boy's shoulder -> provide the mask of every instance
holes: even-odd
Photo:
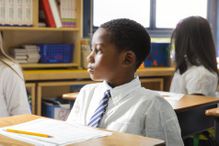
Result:
[[[171,106],[166,99],[163,98],[157,91],[153,90],[145,89],[146,88],[141,88],[141,90],[136,94],[140,94],[140,98],[146,101],[150,101],[150,102],[155,104],[156,105],[167,106]]]
[[[165,99],[161,97],[161,96],[157,91],[144,88],[143,86],[140,90],[134,92],[137,94],[139,94],[139,96],[144,98],[148,100],[161,100]]]

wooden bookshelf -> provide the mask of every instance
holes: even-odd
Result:
[[[7,31],[5,30],[10,31],[20,31],[18,30],[25,31],[72,31],[70,32],[75,31],[80,31],[80,28],[57,28],[41,27],[8,27],[0,26],[0,30],[3,31]]]
[[[74,27],[63,27],[59,28],[47,27],[38,27],[39,25],[39,4],[40,0],[32,0],[32,11],[33,15],[32,20],[33,25],[32,27],[28,27],[0,26],[0,30],[3,34],[4,38],[3,37],[4,48],[6,52],[10,55],[12,51],[12,48],[16,48],[29,44],[50,44],[59,43],[64,44],[62,43],[72,44],[74,45],[73,52],[73,57],[72,61],[68,63],[64,63],[56,64],[52,63],[44,64],[40,63],[32,64],[21,64],[21,66],[25,69],[29,69],[54,68],[58,69],[67,68],[76,68],[74,69],[80,68],[81,64],[80,40],[82,36],[82,11],[83,1],[81,0],[76,0],[76,26]]]
[[[21,64],[21,66],[23,69],[28,68],[47,68],[45,69],[52,68],[60,68],[58,67],[63,68],[74,68],[75,66],[75,68],[79,66],[79,64],[73,63],[65,63],[51,64],[41,64],[37,63],[33,64],[29,63],[31,64]]]

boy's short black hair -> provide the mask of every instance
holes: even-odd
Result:
[[[128,50],[130,50],[134,52],[136,56],[136,69],[138,68],[148,55],[150,51],[150,37],[145,28],[140,24],[133,20],[122,18],[120,19],[115,19],[107,22],[101,25],[100,27],[106,29],[108,32],[109,30],[110,38],[111,42],[116,46],[119,51]]]

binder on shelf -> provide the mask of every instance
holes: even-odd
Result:
[[[6,9],[7,7],[6,16],[6,24],[10,25],[14,25],[16,23],[15,20],[15,14],[14,7],[15,5],[14,0],[8,0],[6,3]]]
[[[49,0],[43,0],[41,1],[40,2],[41,6],[43,10],[45,17],[46,24],[50,27],[56,27],[55,21],[53,16],[51,8],[49,2]]]
[[[72,62],[73,56],[73,51],[74,45],[70,44],[42,44],[38,45],[40,49],[40,63],[68,63]]]
[[[32,26],[33,24],[33,0],[0,0],[0,25],[5,26]]]
[[[0,0],[0,13],[1,11],[0,16],[0,25],[4,25],[5,21],[5,1],[4,0]]]
[[[57,0],[48,0],[49,2],[52,13],[55,23],[56,27],[58,28],[62,27],[62,25],[59,13],[58,8],[56,1]]]
[[[33,24],[33,18],[32,20],[33,16],[32,15],[33,11],[32,4],[33,6],[32,1],[33,0],[22,0],[23,13],[22,18],[22,22],[24,26],[32,26]]]
[[[22,24],[23,11],[22,8],[22,1],[16,0],[15,1],[15,8],[14,6],[15,12],[15,16],[16,20],[15,21],[16,25],[21,26]]]
[[[63,27],[76,27],[77,18],[76,11],[76,1],[74,0],[61,0],[60,3],[60,12],[62,24]]]

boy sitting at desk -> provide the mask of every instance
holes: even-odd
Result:
[[[145,136],[162,139],[165,141],[167,146],[183,146],[180,129],[176,115],[170,104],[153,91],[143,88],[138,76],[134,76],[137,69],[145,59],[150,50],[150,38],[144,27],[135,21],[127,19],[115,19],[101,25],[94,34],[92,40],[92,46],[91,53],[87,56],[88,64],[88,71],[92,80],[97,81],[102,81],[104,82],[86,85],[81,90],[76,100],[73,108],[66,122],[77,123],[94,127],[98,127],[116,131],[123,132]]]

